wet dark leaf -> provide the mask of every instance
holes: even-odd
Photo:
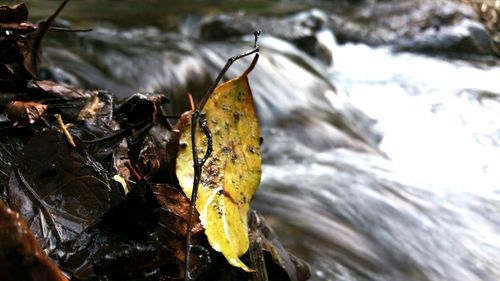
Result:
[[[104,280],[143,280],[143,278],[132,278],[128,275],[145,276],[143,271],[159,267],[164,264],[173,262],[173,258],[169,251],[163,251],[164,247],[160,246],[155,231],[155,227],[158,220],[156,202],[151,193],[139,188],[135,188],[116,206],[110,209],[103,217],[99,224],[82,233],[72,241],[59,248],[57,252],[63,266],[79,280],[95,280],[96,275],[105,275],[112,278]],[[133,264],[133,266],[123,267],[127,264]]]
[[[82,150],[71,146],[63,135],[56,131],[44,131],[36,134],[26,145],[23,151],[17,158],[18,167],[11,173],[8,191],[10,205],[27,218],[31,228],[37,238],[46,249],[52,250],[62,242],[70,241],[90,226],[97,222],[106,211],[123,197],[123,191],[111,178],[101,165]]]
[[[159,118],[159,114],[162,110],[162,105],[168,101],[163,95],[155,93],[138,93],[133,95],[120,104],[114,112],[114,120],[120,124],[121,130],[126,130],[127,141],[129,150],[129,155],[138,161],[139,168],[141,168],[144,176],[148,178],[152,176],[158,171],[159,166],[155,167],[154,166],[164,160],[159,150],[166,145],[164,139],[168,133],[168,126],[162,125],[164,118]],[[159,153],[152,156],[155,150]]]
[[[79,112],[73,126],[68,129],[73,135],[81,139],[87,146],[88,152],[101,163],[110,161],[112,154],[124,136],[111,137],[119,130],[119,125],[113,121],[113,116],[114,98],[108,91],[94,91],[89,99],[87,99],[85,104]]]
[[[62,273],[48,258],[41,248],[27,224],[25,220],[16,212],[7,207],[0,200],[0,280],[5,281],[16,281],[20,280],[27,281],[66,281],[67,279]]]
[[[165,174],[165,171],[163,171],[166,165],[164,158],[165,154],[160,151],[150,136],[146,136],[143,143],[138,159],[140,171],[144,178],[144,179],[149,180],[158,174],[161,176]]]
[[[131,280],[142,277],[147,273],[163,265],[165,265],[171,262],[171,258],[163,255],[164,251],[163,246],[157,242],[143,243],[131,243],[128,245],[121,245],[115,246],[111,252],[104,253],[94,259],[95,261],[94,269],[97,275],[110,276],[116,280]]]
[[[179,265],[183,265],[185,258],[185,241],[187,233],[187,224],[190,207],[190,203],[182,193],[178,190],[165,184],[152,184],[151,187],[152,191],[160,206],[160,213],[157,231],[160,241],[172,252],[178,262]],[[201,223],[197,220],[193,225],[192,229],[193,237],[192,242],[196,244],[202,229]]]
[[[164,280],[162,279],[149,279],[144,277],[150,274],[158,268],[173,262],[173,258],[163,245],[160,244],[154,235],[149,236],[145,240],[138,242],[133,241],[112,231],[101,229],[96,229],[83,235],[74,243],[70,247],[74,251],[66,253],[61,264],[77,280],[153,280]]]
[[[68,100],[79,99],[86,99],[91,97],[92,93],[91,91],[62,84],[59,84],[52,81],[44,80],[38,81],[32,80],[27,83],[27,87],[29,90],[42,91],[51,96],[58,97]]]
[[[156,93],[136,93],[121,103],[115,112],[116,121],[122,124],[128,123],[129,124],[135,124],[145,120],[152,120],[156,119],[161,105],[168,102],[168,100],[164,95]]]
[[[6,188],[8,184],[11,172],[15,161],[15,156],[23,149],[23,144],[20,138],[11,136],[5,134],[0,136],[0,201],[7,202],[7,192]]]
[[[5,112],[1,112],[3,113],[0,113],[0,130],[4,129],[8,129],[13,127],[14,124],[9,118]]]

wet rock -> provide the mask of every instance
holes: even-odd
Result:
[[[56,83],[72,85],[79,85],[78,79],[73,75],[69,73],[63,69],[59,67],[47,67],[45,68],[41,68],[39,72],[39,78],[43,80],[50,80],[56,82]]]
[[[455,1],[443,0],[436,1],[420,0],[411,0],[409,1],[369,4],[353,12],[349,19],[336,15],[331,16],[329,21],[340,42],[352,41],[365,43],[371,45],[395,45],[396,49],[409,51],[491,55],[498,54],[492,35],[480,20],[477,13],[471,5]]]
[[[309,11],[303,12],[284,18],[270,18],[240,13],[230,14],[224,14],[208,17],[202,20],[199,29],[199,37],[206,40],[221,40],[239,37],[250,34],[256,30],[261,30],[263,34],[270,35],[292,42],[296,46],[303,51],[329,65],[333,62],[333,57],[331,51],[322,43],[318,37],[318,32],[325,29],[328,18],[327,14],[319,10],[314,9]]]
[[[419,34],[408,40],[402,40],[397,44],[397,48],[403,50],[430,52],[462,53],[469,54],[491,55],[495,52],[492,40],[484,26],[477,22],[469,19],[462,19],[458,24],[451,26],[429,28]]]

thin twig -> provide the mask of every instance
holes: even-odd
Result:
[[[76,29],[72,28],[62,27],[50,27],[50,30],[65,32],[90,32],[94,30],[91,28]]]
[[[185,266],[185,281],[189,281],[193,280],[190,273],[190,253],[192,248],[191,246],[192,228],[194,216],[196,208],[195,209],[196,204],[198,188],[201,176],[201,170],[202,168],[198,159],[198,154],[196,144],[196,130],[198,122],[199,115],[199,111],[193,111],[191,118],[191,134],[192,152],[194,175],[193,186],[192,190],[191,199],[191,203],[187,226],[186,246],[185,251],[186,251]]]
[[[73,138],[67,129],[65,124],[64,123],[60,114],[55,114],[54,117],[55,115],[58,124],[61,129],[66,137],[69,143],[74,147],[76,147],[76,145]]]
[[[30,65],[35,69],[30,69],[27,71],[33,71],[32,75],[37,76],[37,71],[38,63],[37,61],[38,57],[37,55],[41,45],[42,40],[45,34],[61,11],[62,11],[65,6],[70,0],[64,0],[59,6],[55,12],[48,18],[40,23],[37,30],[27,35],[28,37],[33,36],[33,43],[29,51],[31,52]]]
[[[152,125],[152,123],[148,120],[144,120],[140,122],[132,125],[126,128],[120,129],[112,132],[103,137],[93,139],[89,140],[82,140],[82,142],[86,144],[90,144],[105,141],[116,138],[117,137],[121,137],[128,133],[131,130],[135,129],[139,127],[145,128],[146,127],[149,129]],[[142,126],[147,125],[144,127]]]

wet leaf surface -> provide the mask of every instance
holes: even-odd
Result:
[[[66,281],[67,279],[62,273],[48,258],[35,238],[24,218],[1,202],[0,203],[0,280],[5,281],[16,281],[20,280],[27,281]]]
[[[210,244],[216,251],[222,252],[230,264],[248,271],[252,270],[238,258],[248,250],[249,243],[248,236],[247,216],[250,202],[260,182],[261,168],[259,127],[247,76],[244,75],[218,86],[208,100],[202,110],[206,115],[206,119],[213,136],[213,151],[202,170],[201,179],[196,206]],[[190,199],[193,185],[193,168],[190,120],[181,132],[176,168],[179,184]],[[198,129],[196,142],[200,160],[204,156],[208,141],[202,131]]]
[[[44,131],[36,134],[26,146],[16,160],[18,167],[11,173],[8,188],[9,202],[12,207],[26,217],[35,235],[46,249],[53,250],[62,242],[70,241],[94,223],[112,206],[118,202],[123,195],[123,191],[113,183],[110,176],[97,161],[81,150],[70,145],[62,134],[56,131]]]
[[[113,154],[124,137],[117,134],[116,137],[110,137],[119,132],[120,127],[118,123],[113,121],[113,112],[115,104],[112,94],[106,91],[94,91],[89,99],[88,98],[72,123],[68,130],[74,136],[78,138],[84,143],[89,154],[105,166],[110,165],[111,159]],[[73,116],[67,116],[71,118]]]
[[[185,241],[187,233],[187,224],[190,208],[190,204],[186,197],[178,190],[165,184],[152,184],[152,191],[160,206],[160,213],[157,231],[159,238],[173,253],[180,267],[184,264],[185,256]],[[199,241],[199,235],[203,228],[198,220],[192,227],[194,242]]]
[[[28,90],[40,91],[45,93],[51,96],[56,97],[62,98],[67,100],[88,98],[92,96],[92,92],[91,91],[75,87],[69,85],[59,84],[52,81],[44,80],[32,80],[27,83]]]
[[[7,202],[8,197],[6,188],[8,184],[10,177],[15,161],[15,155],[22,150],[24,145],[21,137],[20,133],[15,137],[7,135],[0,136],[0,201]]]

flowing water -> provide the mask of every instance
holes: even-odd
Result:
[[[372,48],[361,44],[337,45],[331,31],[324,30],[319,37],[333,53],[334,65],[324,65],[284,40],[264,35],[261,39],[261,58],[250,76],[264,137],[263,151],[264,163],[262,184],[253,205],[265,214],[287,248],[312,265],[313,280],[500,280],[500,114],[500,64],[496,61],[462,60],[405,53],[393,53],[389,47]],[[74,7],[67,16],[72,21],[102,26],[89,33],[52,36],[47,42],[45,66],[50,66],[66,80],[89,87],[106,88],[123,97],[138,91],[163,91],[172,99],[176,113],[187,107],[185,92],[202,94],[229,56],[250,48],[253,40],[251,36],[232,42],[201,42],[189,35],[198,16],[184,17],[180,24],[156,23],[116,27],[125,17],[121,10],[107,19],[101,9],[94,21],[82,19]],[[249,60],[236,63],[226,76],[232,77],[242,72]],[[35,6],[43,7],[42,1],[33,1]],[[144,13],[152,9],[145,4]]]

